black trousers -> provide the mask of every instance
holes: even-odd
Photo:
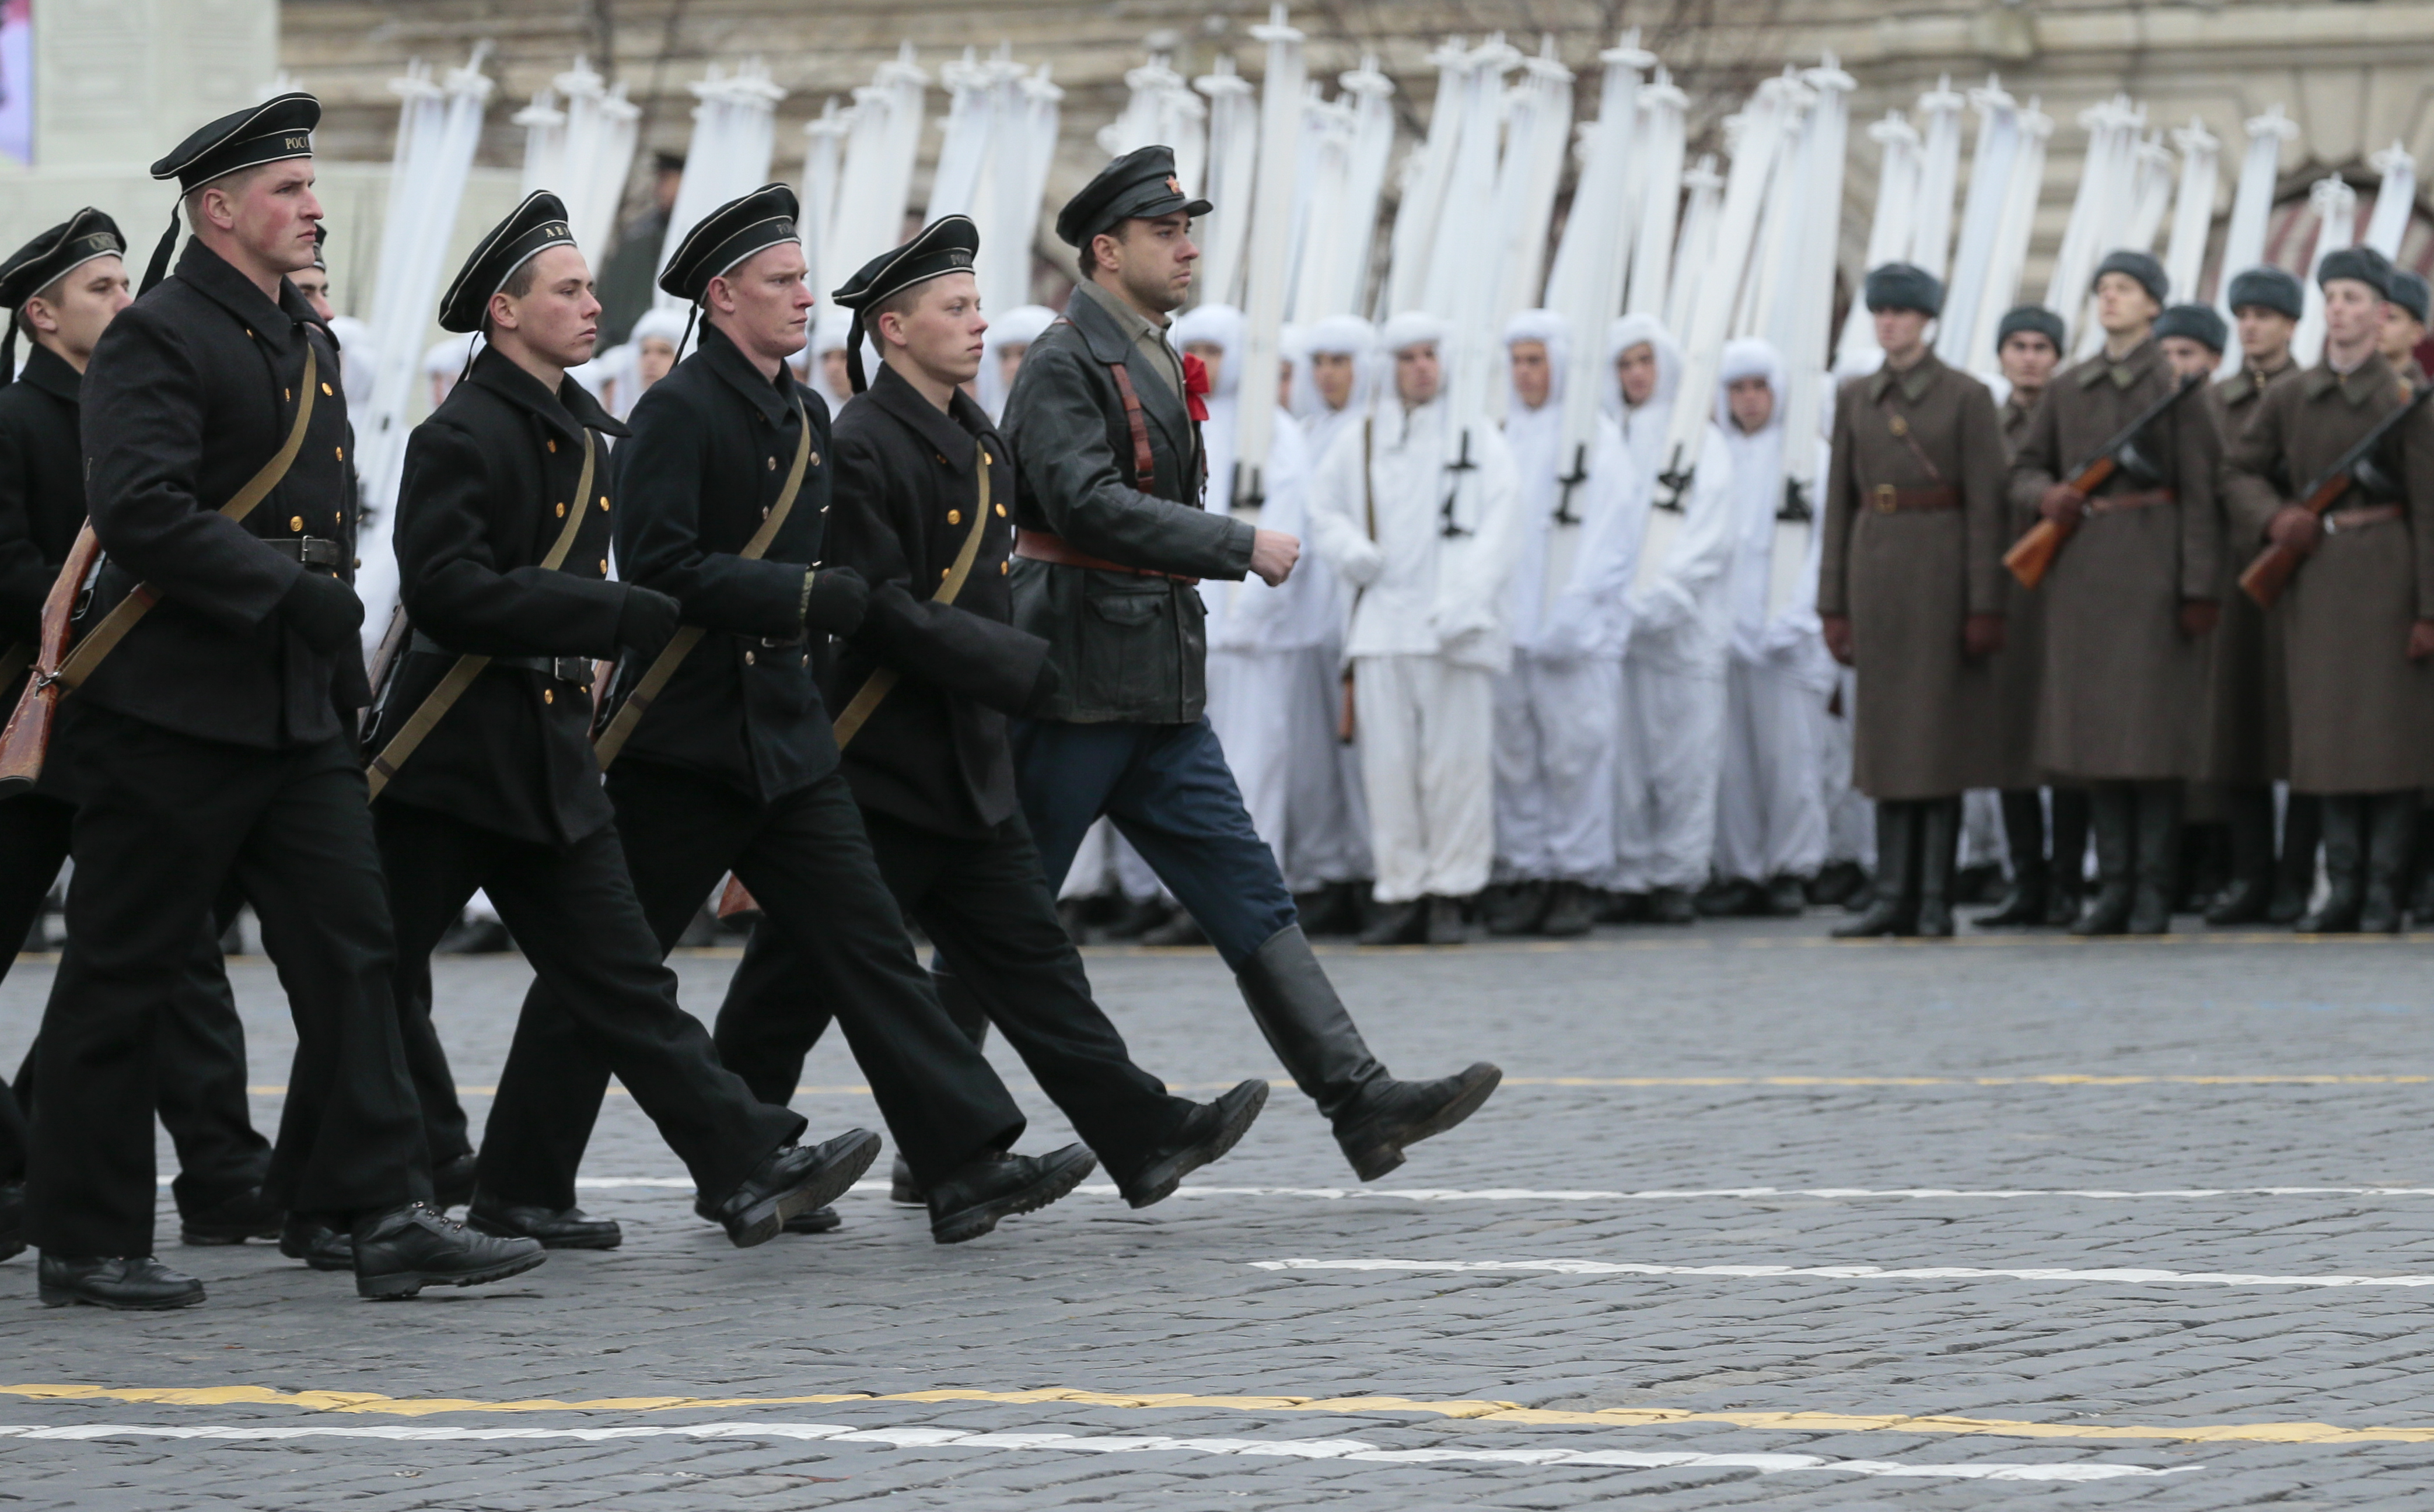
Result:
[[[66,947],[41,1029],[41,1089],[33,1110],[27,1189],[32,1239],[48,1252],[73,1256],[149,1255],[155,1203],[153,1118],[161,1019],[189,973],[198,925],[229,882],[252,902],[295,1020],[299,1042],[265,1189],[290,1211],[342,1213],[397,1206],[426,1187],[420,1122],[388,986],[394,958],[387,908],[358,759],[346,740],[266,751],[185,736],[71,699],[63,710],[50,760],[71,764],[77,792]]]
[[[914,954],[901,915],[879,873],[855,801],[840,774],[763,804],[718,782],[664,765],[628,759],[608,777],[626,864],[662,954],[674,944],[724,871],[739,876],[764,910],[763,929],[784,935],[804,965],[789,1000],[774,1011],[817,1024],[837,1018],[899,1148],[927,1184],[984,1154],[1011,1146],[1026,1122],[993,1068],[946,1013]],[[482,1184],[510,1200],[560,1208],[573,1203],[573,1180],[611,1069],[574,1024],[565,996],[544,976],[527,1000],[482,1146]],[[781,1108],[794,1089],[791,1074],[768,1108]],[[758,1091],[767,1081],[752,1068],[738,1066]]]
[[[677,988],[626,869],[614,825],[560,849],[508,837],[436,811],[388,801],[373,816],[398,934],[401,963],[426,959],[477,888],[487,890],[537,974],[502,1076],[476,1178],[485,1195],[512,1203],[538,1201],[517,1159],[519,1141],[497,1142],[503,1117],[511,1128],[527,1122],[535,1093],[577,1070],[594,1074],[594,1093],[581,1117],[587,1136],[608,1074],[617,1074],[708,1196],[723,1199],[774,1149],[797,1140],[806,1124],[797,1114],[761,1103],[743,1081],[719,1064],[707,1028],[678,1005]],[[453,1081],[426,1008],[400,1000],[417,1084],[428,1098],[454,1097]],[[539,1060],[525,1050],[538,999],[551,1050]],[[560,1047],[582,1047],[574,1065],[557,1063]],[[565,1191],[546,1205],[573,1206],[571,1168]]]
[[[1019,812],[985,839],[954,839],[868,809],[861,811],[880,871],[895,900],[933,941],[953,979],[975,999],[1113,1176],[1127,1177],[1164,1143],[1193,1107],[1131,1061],[1122,1037],[1094,1000],[1079,953],[1060,920],[1027,825]],[[716,1022],[719,1051],[765,1098],[782,1102],[791,1095],[805,1053],[827,1023],[825,1010],[801,1006],[800,960],[781,933],[757,928]]]

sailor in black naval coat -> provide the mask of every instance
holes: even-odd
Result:
[[[874,260],[834,295],[857,315],[847,351],[858,394],[835,424],[830,459],[836,478],[827,558],[858,570],[872,589],[869,610],[823,679],[849,781],[883,876],[900,903],[1104,1162],[1133,1208],[1161,1201],[1188,1173],[1223,1156],[1256,1118],[1269,1091],[1265,1080],[1246,1080],[1209,1105],[1178,1099],[1135,1064],[1096,1002],[1016,799],[1005,719],[1057,684],[1044,641],[1010,625],[1012,455],[984,411],[958,388],[977,373],[986,327],[971,269],[979,237],[969,218],[954,215]],[[780,934],[758,930],[716,1026],[721,1056],[772,1100],[784,1101],[820,1023],[799,1013],[802,965]],[[861,331],[875,335],[884,360],[875,383],[862,380]]]
[[[82,449],[93,525],[110,559],[60,681],[69,688],[49,758],[77,805],[66,948],[43,1021],[28,1187],[43,1301],[161,1309],[201,1301],[202,1285],[152,1259],[154,1023],[179,988],[199,921],[231,876],[256,908],[296,1018],[299,1043],[267,1186],[283,1208],[350,1227],[358,1292],[407,1296],[426,1282],[493,1280],[540,1263],[539,1246],[472,1235],[413,1200],[425,1186],[419,1116],[389,993],[393,941],[351,725],[367,694],[358,639],[363,609],[347,581],[356,498],[334,347],[285,274],[310,265],[320,209],[312,188],[311,133],[320,111],[312,95],[291,93],[207,125],[150,170],[179,180],[196,233],[164,283],[177,223],[156,251],[145,292],[104,333],[82,382]]]
[[[724,873],[732,868],[813,971],[795,994],[796,1012],[834,1011],[898,1143],[930,1185],[933,1237],[958,1243],[1068,1194],[1095,1164],[1080,1145],[1035,1158],[1006,1154],[1025,1121],[993,1070],[938,1004],[871,855],[814,676],[815,642],[860,623],[867,592],[852,569],[821,565],[832,470],[825,405],[792,375],[783,359],[801,347],[810,304],[794,191],[775,183],[722,206],[688,232],[662,272],[660,288],[706,309],[700,348],[643,396],[618,454],[623,499],[616,535],[622,571],[680,601],[689,629],[665,660],[638,654],[619,675],[626,695],[600,741],[626,860],[661,950],[671,947]],[[563,1208],[610,1068],[564,1026],[577,1001],[545,977],[528,999],[484,1140],[484,1190],[521,1208]]]
[[[81,377],[103,330],[131,300],[121,232],[109,215],[89,207],[43,232],[0,265],[0,306],[9,324],[0,340],[0,371],[9,370],[20,335],[31,344],[27,361],[0,393],[0,701],[12,709],[26,683],[43,603],[87,517],[78,435]],[[243,1029],[226,978],[217,939],[241,900],[224,889],[222,916],[197,927],[187,972],[158,1023],[157,1087],[160,1117],[175,1142],[181,1170],[173,1186],[186,1244],[227,1244],[279,1233],[279,1211],[261,1193],[270,1147],[250,1122]],[[0,980],[5,978],[69,851],[74,805],[39,790],[0,804]],[[0,1256],[22,1245],[25,1126],[20,1113],[35,1091],[35,1052],[30,1046],[10,1097],[0,1092]]]
[[[442,299],[441,327],[489,337],[469,374],[408,440],[396,530],[402,596],[413,635],[368,744],[376,793],[375,821],[403,963],[421,963],[476,889],[486,889],[584,1043],[620,1078],[687,1165],[706,1206],[739,1247],[775,1238],[787,1219],[840,1195],[878,1153],[878,1136],[858,1128],[812,1149],[797,1145],[805,1120],[762,1102],[718,1063],[706,1028],[684,1009],[628,877],[588,735],[590,661],[626,649],[655,653],[677,629],[677,602],[648,588],[606,580],[612,502],[602,436],[624,431],[564,369],[590,359],[600,306],[557,197],[537,191],[482,239]],[[494,1147],[482,1160],[471,1219],[487,1231],[534,1228],[512,1215],[514,1172]],[[419,1087],[434,1097],[448,1075],[423,1005],[401,990]],[[510,1241],[603,1248],[618,1242],[616,1226],[590,1221],[561,1202],[550,1227]]]

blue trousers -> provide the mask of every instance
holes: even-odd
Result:
[[[1216,735],[1206,718],[1188,725],[1013,720],[1011,733],[1019,795],[1051,886],[1061,884],[1090,824],[1108,816],[1204,930],[1229,968],[1238,971],[1271,936],[1297,921],[1296,909],[1268,845],[1256,833]]]

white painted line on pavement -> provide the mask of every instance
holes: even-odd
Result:
[[[1174,1195],[1184,1197],[1265,1197],[1316,1200],[1397,1200],[1428,1203],[1466,1201],[1570,1203],[1806,1198],[1834,1200],[1862,1200],[2086,1198],[2107,1200],[2179,1200],[2256,1196],[2434,1197],[2434,1188],[2277,1186],[2168,1189],[2110,1189],[1828,1188],[1792,1189],[1765,1187],[1620,1190],[1497,1188],[1479,1189],[1388,1189],[1194,1185],[1180,1186]],[[577,1178],[575,1186],[588,1190],[649,1189],[694,1190],[689,1177],[612,1177]],[[1087,1183],[1074,1190],[1088,1195],[1117,1195],[1119,1190],[1111,1183]],[[855,1192],[885,1192],[889,1182],[876,1178],[857,1182]]]
[[[652,1437],[737,1440],[807,1440],[911,1448],[1133,1453],[1164,1452],[1214,1455],[1433,1465],[1494,1465],[1745,1469],[1767,1474],[1813,1469],[1867,1476],[2036,1482],[2088,1482],[2126,1477],[2158,1477],[2203,1467],[2159,1468],[2105,1462],[2013,1463],[1926,1463],[1837,1458],[1797,1453],[1723,1453],[1562,1449],[1383,1449],[1363,1440],[1079,1435],[1050,1432],[985,1433],[937,1427],[871,1428],[803,1422],[718,1422],[689,1425],[549,1428],[420,1425],[317,1425],[296,1424],[183,1426],[144,1424],[0,1425],[0,1437],[46,1440],[147,1438],[235,1442],[313,1439],[495,1443],[603,1442]]]
[[[2324,1287],[2434,1287],[2434,1276],[2292,1275],[2189,1272],[2144,1268],[1993,1268],[1948,1266],[1891,1268],[1869,1265],[1676,1265],[1569,1259],[1467,1261],[1434,1261],[1384,1258],[1337,1259],[1294,1258],[1249,1263],[1256,1268],[1283,1272],[1496,1273],[1709,1277],[1731,1279],[1810,1278],[1835,1280],[2020,1280],[2091,1283]]]

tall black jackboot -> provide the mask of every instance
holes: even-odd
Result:
[[[1836,938],[1861,938],[1911,934],[1917,923],[1919,876],[1917,855],[1921,804],[1915,801],[1879,800],[1876,807],[1877,864],[1871,902],[1860,917],[1830,931]]]
[[[2363,868],[2367,799],[2357,794],[2320,797],[2324,861],[2329,889],[2323,904],[2299,919],[2295,928],[2302,934],[2355,933],[2358,928],[2363,902]]]
[[[2267,917],[2271,924],[2294,924],[2308,909],[2316,880],[2319,850],[2323,831],[2323,801],[2321,796],[2292,792],[2288,795],[2276,868],[2275,888]]]
[[[2417,824],[2418,795],[2414,789],[2374,795],[2367,801],[2366,830],[2365,885],[2358,925],[2361,933],[2394,935],[2401,928]]]
[[[2185,791],[2181,782],[2139,782],[2134,789],[2135,816],[2133,906],[2125,929],[2132,935],[2162,935],[2169,932],[2174,904],[2178,898],[2178,875],[2182,859],[2181,818]]]
[[[2090,824],[2087,792],[2083,788],[2055,786],[2049,790],[2051,844],[2048,867],[2048,898],[2045,922],[2050,927],[2065,927],[2078,921],[2084,894],[2084,870]]]
[[[1980,927],[2037,925],[2046,921],[2048,869],[2045,855],[2045,815],[2037,789],[2005,790],[2000,796],[2001,814],[2012,869],[2009,888],[1997,909],[1975,918]]]
[[[2254,923],[2264,920],[2271,905],[2274,880],[2272,835],[2273,813],[2271,786],[2237,786],[2227,791],[2230,868],[2229,884],[2203,914],[2207,924],[2220,926]]]
[[[1949,938],[1954,931],[1952,906],[1963,799],[1957,797],[1924,801],[1914,806],[1920,811],[1919,874],[1916,934],[1922,937]]]
[[[2412,882],[2409,910],[2420,927],[2434,926],[2434,806],[2421,806],[2417,817],[2411,870]]]
[[[2098,867],[2098,889],[2085,911],[2069,930],[2076,936],[2116,936],[2126,931],[2133,904],[2134,829],[2137,806],[2133,785],[2110,782],[2091,787],[2087,793],[2090,827],[2094,837]]]

